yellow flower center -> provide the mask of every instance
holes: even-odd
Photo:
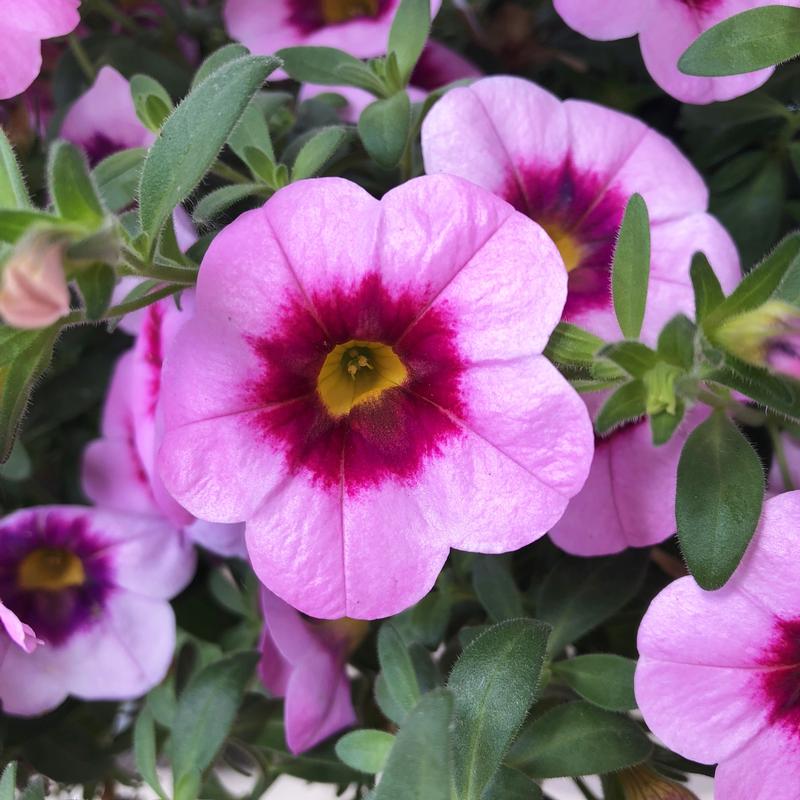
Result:
[[[320,10],[324,21],[329,24],[336,24],[360,17],[373,17],[377,15],[379,8],[379,0],[321,0]]]
[[[20,588],[28,590],[58,591],[71,587],[82,585],[85,581],[86,577],[82,561],[74,554],[66,550],[51,548],[40,548],[29,553],[21,562],[18,569],[18,584]]]
[[[560,226],[556,224],[550,225],[546,224],[542,226],[553,241],[558,249],[566,268],[567,273],[578,267],[583,258],[584,253],[581,245],[573,235],[566,231]]]
[[[409,376],[406,367],[390,346],[377,342],[352,340],[333,348],[326,358],[317,379],[317,390],[324,404],[333,417],[339,417],[348,414],[354,406],[377,400],[385,390],[401,386]]]

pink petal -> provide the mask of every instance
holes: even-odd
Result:
[[[71,32],[80,22],[78,10],[81,0],[0,0],[0,18],[7,20],[15,27],[22,31],[28,31],[34,33],[41,39],[65,35]]]
[[[186,535],[196,544],[211,552],[227,558],[232,557],[246,559],[247,555],[244,536],[244,524],[227,524],[213,523],[202,520],[196,520],[186,528]]]
[[[589,38],[599,40],[611,40],[630,37],[639,32],[644,21],[652,11],[654,0],[618,0],[611,9],[606,0],[554,0],[555,9],[569,26]]]
[[[19,30],[6,22],[0,22],[0,38],[3,42],[3,53],[0,65],[0,100],[14,97],[28,88],[38,75],[41,68],[41,40],[36,35]]]
[[[62,675],[57,655],[51,647],[40,647],[29,654],[9,644],[0,643],[0,648],[5,647],[5,653],[0,649],[0,702],[4,713],[19,716],[37,716],[55,708],[65,700],[69,692]]]
[[[0,623],[12,641],[26,653],[31,653],[36,647],[39,641],[36,637],[35,633],[30,626],[21,622],[17,616],[0,601]]]

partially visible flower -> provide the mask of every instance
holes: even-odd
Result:
[[[375,57],[385,53],[391,24],[400,0],[226,0],[223,17],[229,35],[243,44],[255,54],[270,55],[283,48],[301,45],[335,47],[359,58]],[[431,17],[437,13],[442,0],[431,0]],[[280,71],[272,74],[272,80],[286,75]]]
[[[411,77],[411,82],[407,89],[411,102],[422,102],[429,92],[463,78],[476,77],[481,74],[477,67],[462,56],[441,43],[429,40]],[[328,92],[334,92],[343,96],[347,104],[341,113],[343,120],[356,123],[365,107],[377,99],[366,90],[348,86],[326,86],[315,84],[303,84],[298,95],[300,101]]]
[[[115,369],[104,407],[101,430],[102,437],[89,444],[84,454],[82,470],[82,484],[87,497],[101,507],[144,514],[185,532],[193,541],[222,556],[244,556],[244,525],[224,525],[197,520],[178,504],[165,490],[154,465],[160,430],[159,406],[162,362],[178,328],[191,316],[193,304],[192,292],[184,292],[180,310],[170,297],[143,310],[141,330],[133,349],[121,357]]]
[[[142,695],[163,678],[172,660],[175,640],[175,619],[168,600],[190,581],[195,563],[193,548],[169,527],[147,517],[80,507],[53,506],[20,510],[0,521],[0,595],[10,611],[28,622],[45,645],[28,654],[21,648],[8,648],[0,665],[0,699],[5,713],[27,716],[39,714],[58,706],[69,694],[88,700],[130,699]]]
[[[730,99],[747,93],[761,86],[772,75],[773,67],[740,75],[710,78],[685,75],[678,68],[678,59],[700,34],[727,18],[749,9],[767,5],[800,5],[799,0],[616,0],[611,7],[607,0],[554,0],[555,8],[568,25],[589,38],[599,40],[613,40],[638,35],[643,58],[650,75],[662,89],[683,102],[702,104]]]
[[[768,491],[772,493],[780,493],[800,488],[800,439],[796,438],[788,433],[781,433],[779,439],[785,461],[781,466],[779,454],[774,455],[768,481]]]
[[[90,163],[93,167],[109,155],[124,149],[136,147],[148,147],[155,139],[155,134],[147,129],[137,117],[128,81],[113,67],[105,66],[100,70],[92,87],[74,103],[64,118],[60,133],[61,137],[81,147],[86,153]]]
[[[49,326],[68,313],[70,308],[70,297],[64,270],[64,242],[45,231],[33,234],[18,244],[15,250],[3,266],[0,278],[0,314],[7,325],[24,329],[36,329]]]
[[[0,636],[0,662],[8,646],[8,639],[27,653],[32,652],[40,642],[32,628],[23,622],[8,608],[0,601],[0,624],[7,637]]]
[[[77,26],[80,20],[78,9],[81,0],[0,0],[0,40],[4,43],[0,55],[0,100],[16,96],[28,88],[38,75],[42,65],[41,46],[43,40],[68,34]]]
[[[691,577],[680,578],[655,597],[641,624],[638,637],[639,658],[635,681],[636,698],[647,725],[669,748],[690,759],[709,764],[719,762],[715,778],[715,796],[721,800],[796,800],[800,777],[798,734],[800,727],[800,590],[797,578],[797,555],[800,550],[800,492],[794,491],[766,500],[761,520],[749,548],[733,577],[722,589],[711,592],[702,591]]]
[[[262,607],[265,625],[261,643],[262,656],[259,668],[260,678],[272,696],[285,698],[284,711],[286,741],[290,751],[295,754],[305,752],[338,731],[353,726],[357,721],[345,667],[348,656],[366,632],[366,623],[344,620],[329,622],[304,620],[301,614],[267,590],[262,590]]]
[[[758,366],[763,366],[800,380],[800,308],[778,300],[771,300],[752,310],[739,315],[725,322],[714,334],[717,341],[730,352],[743,360]]]
[[[623,338],[612,306],[610,280],[613,251],[626,203],[634,191],[644,195],[651,217],[652,264],[642,339],[653,345],[665,323],[679,311],[694,316],[694,297],[689,273],[693,252],[703,250],[715,266],[725,291],[732,291],[740,276],[738,257],[730,236],[707,211],[708,193],[699,174],[671,142],[636,119],[592,103],[570,100],[563,102],[536,85],[518,78],[492,77],[449,91],[430,111],[421,130],[426,171],[457,174],[492,190],[544,227],[558,247],[568,275],[568,296],[563,317],[612,342]],[[682,444],[704,413],[692,411],[668,444],[655,448],[646,421],[626,425],[597,441],[594,461],[587,482],[550,533],[562,549],[580,555],[601,555],[660,542],[674,533],[675,476]],[[589,395],[584,397],[594,415],[603,399]]]
[[[376,200],[356,185],[336,177],[297,182],[277,192],[262,208],[243,214],[216,237],[200,266],[194,317],[179,331],[166,361],[162,394],[165,432],[159,456],[160,472],[170,492],[195,515],[220,522],[245,520],[248,551],[256,573],[270,590],[311,616],[371,618],[390,615],[413,604],[430,589],[451,547],[488,552],[513,550],[540,537],[553,525],[584,481],[593,450],[591,430],[584,404],[542,353],[565,299],[566,279],[557,251],[543,230],[501,200],[470,183],[447,175],[413,179]]]
[[[646,764],[642,764],[616,773],[616,777],[622,788],[624,800],[698,800],[697,796],[684,785],[668,779],[657,772]]]

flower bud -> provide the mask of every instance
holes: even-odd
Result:
[[[337,619],[315,621],[315,625],[331,643],[342,647],[346,654],[352,654],[359,646],[369,632],[369,622],[346,617]]]
[[[47,327],[69,312],[70,298],[63,267],[63,242],[45,233],[38,233],[22,241],[6,263],[0,277],[0,315],[9,326],[26,329],[34,329]]]
[[[740,315],[724,323],[715,334],[717,341],[728,351],[746,362],[788,375],[793,378],[800,379],[800,309],[779,300],[771,300],[753,310]]]
[[[698,800],[697,796],[685,786],[666,778],[647,765],[643,764],[617,773],[616,777],[621,787],[625,800]]]

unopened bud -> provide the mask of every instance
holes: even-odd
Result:
[[[685,786],[675,782],[663,776],[647,765],[641,765],[623,770],[615,775],[622,789],[625,800],[698,800],[697,796]]]
[[[339,619],[319,621],[315,623],[316,627],[331,643],[339,646],[349,655],[357,649],[369,632],[369,622],[345,617]]]
[[[724,323],[715,334],[718,341],[726,350],[746,362],[800,379],[800,309],[781,301],[772,300],[753,310],[740,315]]]
[[[63,266],[63,243],[46,233],[39,233],[25,239],[20,243],[3,268],[0,278],[0,315],[7,324],[15,328],[32,329],[47,327],[69,312],[70,298]]]

